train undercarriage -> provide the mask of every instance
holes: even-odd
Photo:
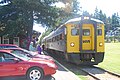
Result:
[[[46,50],[51,53],[50,54],[54,57],[58,57],[64,59],[65,59],[65,61],[77,64],[78,65],[96,65],[101,62],[103,61],[104,57],[104,53],[103,52],[99,53],[101,52],[97,53],[65,53],[63,52],[50,49]]]
[[[74,53],[70,53],[69,55],[68,53],[68,58],[70,62],[77,64],[88,65],[96,65],[101,62],[103,61],[104,57],[104,53],[82,53],[78,54]]]

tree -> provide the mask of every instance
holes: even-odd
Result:
[[[114,29],[118,27],[120,27],[119,18],[118,14],[114,13],[112,16],[112,29]]]
[[[42,24],[50,27],[51,26],[55,26],[56,20],[57,17],[58,19],[59,13],[58,15],[59,9],[53,6],[50,6],[59,0],[40,0],[42,1],[38,0],[2,0],[0,3],[2,4],[6,3],[6,5],[1,6],[0,9],[1,12],[0,13],[1,24],[4,24],[5,30],[4,28],[3,33],[7,35],[8,34],[10,35],[11,34],[12,36],[18,34],[22,32],[28,36],[31,37],[32,34],[33,24],[35,20],[37,23],[41,23]],[[11,32],[12,32],[14,33],[10,33]]]
[[[94,18],[99,19],[99,12],[97,6],[95,9]]]
[[[101,11],[103,10],[98,10],[98,8],[96,6],[95,12],[93,16],[95,18],[100,20],[104,22],[105,26],[105,35],[106,33],[109,29],[111,22],[110,24],[110,19],[107,19],[106,14]]]
[[[4,30],[3,30],[1,35],[16,35],[20,33],[23,33],[27,35],[25,36],[31,37],[33,26],[33,24],[34,22],[42,24],[43,26],[52,27],[54,28],[56,26],[64,20],[62,19],[66,19],[63,21],[65,21],[70,18],[72,17],[70,16],[74,17],[76,16],[78,9],[78,5],[76,4],[78,4],[77,0],[1,0],[0,4],[1,3],[2,4],[6,3],[6,4],[1,6],[0,9],[1,12],[0,13],[1,24],[3,24],[5,25],[1,27],[4,27]],[[66,6],[65,10],[63,9],[55,8],[57,7],[51,5],[57,2],[60,1],[61,1],[66,4]],[[67,7],[70,11],[71,12],[65,12],[66,10]]]
[[[82,15],[85,16],[91,17],[92,16],[88,13],[90,12],[84,11],[83,11]]]
[[[99,11],[99,15],[98,15],[100,20],[104,22],[105,24],[106,22],[106,14],[103,14],[102,10]]]
[[[78,17],[81,15],[79,14],[80,8],[80,2],[79,4],[78,0],[73,0],[72,5],[73,7],[72,8],[71,15],[73,15],[73,18]]]
[[[107,31],[112,30],[112,19],[113,18],[109,17],[107,18],[106,18],[105,31],[105,32],[109,32]]]
[[[79,15],[80,9],[80,2],[79,4],[78,0],[62,0],[64,4],[66,4],[64,9],[63,7],[61,13],[62,13],[60,18],[59,19],[61,23],[63,23],[70,19],[78,17],[80,17],[80,13]]]
[[[52,26],[51,28],[46,28],[48,29],[44,32],[46,33],[43,33],[40,39],[40,43],[41,42],[43,38],[49,34],[49,33],[57,28],[62,24],[66,22],[68,20],[72,18],[79,17],[80,16],[79,12],[80,10],[80,6],[79,8],[80,3],[76,0],[60,0],[65,4],[66,4],[64,8],[61,8],[60,12],[59,10],[60,17],[57,18],[56,21],[57,19],[56,26]]]

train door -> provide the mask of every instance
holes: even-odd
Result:
[[[82,42],[81,40],[82,44],[82,51],[89,51],[94,50],[94,28],[93,24],[83,24],[82,27],[82,35],[81,33],[82,37]]]

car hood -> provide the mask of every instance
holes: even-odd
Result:
[[[52,57],[46,55],[42,55],[38,54],[33,57],[37,58],[46,59],[48,59],[46,60],[53,59]]]
[[[52,61],[48,60],[44,60],[37,58],[33,58],[28,61],[29,62],[33,63],[33,65],[38,64],[36,65],[40,64],[38,63],[43,64],[50,67],[57,69],[58,68],[56,64]]]
[[[28,61],[31,62],[36,62],[40,63],[43,62],[41,63],[46,62],[52,62],[49,60],[47,60],[39,58],[32,58]]]

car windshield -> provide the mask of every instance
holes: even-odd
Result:
[[[32,58],[28,56],[23,52],[23,53],[20,51],[12,51],[13,54],[24,60],[30,60]]]
[[[22,49],[23,51],[27,53],[31,56],[35,56],[37,53],[31,51],[25,50],[27,49]]]

